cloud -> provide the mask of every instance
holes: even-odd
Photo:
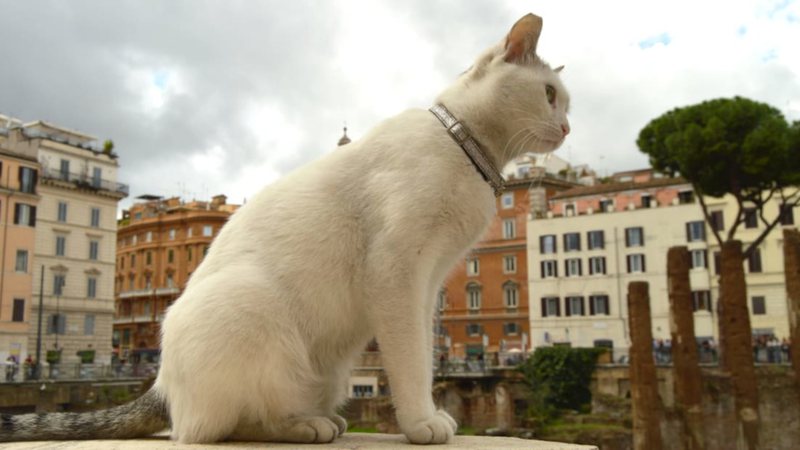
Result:
[[[224,192],[234,202],[253,195],[261,186],[334,149],[346,120],[351,138],[357,139],[380,121],[409,107],[424,107],[484,49],[502,40],[512,24],[533,6],[513,0],[502,1],[412,0],[405,2],[350,0],[326,3],[308,0],[248,2],[178,1],[149,3],[147,8],[132,0],[111,3],[100,1],[67,2],[33,1],[4,3],[0,26],[6,64],[0,76],[0,111],[27,120],[44,119],[113,141],[121,156],[120,182],[130,183],[132,196],[143,194],[206,196]],[[648,161],[634,146],[638,131],[651,119],[671,108],[712,98],[742,95],[772,104],[792,119],[800,119],[800,111],[792,99],[800,98],[800,61],[793,46],[800,41],[799,2],[699,2],[684,0],[661,3],[626,1],[573,3],[539,1],[534,12],[544,17],[544,30],[537,50],[551,64],[567,66],[561,75],[572,95],[571,133],[560,155],[576,164],[587,163],[604,172],[644,167]]]

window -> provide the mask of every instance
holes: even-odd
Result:
[[[57,213],[57,221],[62,222],[66,222],[67,220],[67,212],[68,206],[66,202],[58,202]]]
[[[129,290],[134,290],[135,288],[135,277],[134,275],[130,275],[129,280]]]
[[[169,249],[167,252],[167,262],[171,264],[172,263],[174,262],[174,251],[173,249]]]
[[[761,254],[760,249],[755,249],[748,258],[748,269],[749,273],[758,273],[762,272],[762,267]]]
[[[55,255],[58,256],[65,256],[66,237],[64,236],[56,236],[56,244]]]
[[[688,242],[705,241],[705,225],[703,221],[695,221],[686,223],[687,239]]]
[[[95,277],[90,277],[88,278],[87,287],[87,298],[96,298],[97,282],[97,278]]]
[[[174,286],[174,280],[173,275],[172,273],[168,273],[166,276],[166,286],[169,288],[173,288]]]
[[[24,313],[25,299],[16,298],[13,300],[12,319],[13,322],[24,322]]]
[[[590,315],[610,315],[609,301],[609,297],[606,295],[593,295],[589,297]]]
[[[357,398],[368,398],[374,396],[374,389],[372,385],[353,385],[352,397]]]
[[[29,226],[34,227],[36,222],[36,207],[29,205],[21,203],[16,203],[15,205],[14,224],[19,225],[25,225]]]
[[[557,252],[556,244],[556,235],[544,235],[540,237],[540,254],[552,254]]]
[[[37,177],[37,170],[27,167],[19,167],[19,173],[20,191],[26,193],[35,193],[35,189]]]
[[[148,242],[152,242],[152,231],[147,231],[145,237],[145,241]]]
[[[516,237],[515,228],[515,219],[505,219],[503,222],[503,239],[511,239]]]
[[[598,249],[604,249],[604,230],[596,230],[594,231],[589,231],[587,234],[588,248],[589,250]]]
[[[747,208],[743,210],[743,216],[745,228],[750,229],[758,227],[758,219],[757,212],[755,208]]]
[[[566,316],[581,316],[585,315],[584,310],[584,298],[581,296],[569,296],[565,298],[565,306]]]
[[[146,257],[146,265],[151,265],[152,263],[152,253],[151,251],[147,251],[145,255]]]
[[[17,250],[16,256],[15,269],[16,272],[24,273],[28,272],[28,250]]]
[[[641,196],[641,207],[644,208],[651,208],[652,204],[652,196],[646,194]]]
[[[479,324],[468,324],[466,327],[467,335],[470,336],[478,336],[482,334],[482,326]]]
[[[569,259],[565,260],[565,276],[572,277],[581,276],[582,274],[581,260],[578,258]]]
[[[751,311],[753,315],[766,315],[766,305],[764,296],[754,296],[751,298],[752,306],[752,311]]]
[[[638,247],[644,245],[643,227],[633,227],[631,228],[626,228],[625,231],[626,247]]]
[[[63,288],[65,285],[65,275],[58,274],[54,276],[53,295],[59,296],[63,294]]]
[[[592,275],[602,274],[606,274],[606,264],[605,257],[589,257],[589,274]]]
[[[507,274],[516,273],[516,256],[510,255],[508,256],[504,256],[504,260],[503,271]]]
[[[710,291],[706,290],[700,290],[691,292],[692,298],[692,303],[693,311],[700,311],[702,310],[711,312],[712,308],[710,295]]]
[[[65,159],[61,159],[60,162],[60,176],[62,180],[68,180],[69,178],[70,165],[70,161]]]
[[[132,245],[136,245],[138,241],[138,235],[133,235],[131,239],[132,239]]]
[[[119,264],[121,269],[124,269],[125,267],[125,260],[126,260],[124,256],[123,256],[119,258]]]
[[[192,261],[192,249],[191,247],[187,247],[187,259],[188,261]]]
[[[520,331],[520,327],[518,323],[511,322],[509,323],[505,323],[503,329],[504,327],[504,334],[507,335],[513,335],[511,336],[519,335]]]
[[[47,326],[47,334],[65,334],[66,326],[66,315],[62,314],[53,314],[49,316]]]
[[[573,204],[569,204],[565,206],[565,215],[568,216],[574,216],[575,214],[575,205]]]
[[[560,301],[558,297],[545,297],[541,299],[542,311],[542,317],[549,317],[560,316]]]
[[[645,272],[645,258],[643,254],[632,254],[627,256],[627,273],[641,273]]]
[[[213,232],[212,226],[208,225],[204,225],[203,228],[202,234],[204,237],[208,237],[212,236]]]
[[[98,260],[99,250],[99,241],[93,240],[91,242],[90,240],[89,253],[89,259],[92,260]]]
[[[564,252],[575,251],[580,251],[581,248],[580,243],[580,233],[566,233],[563,238],[564,242]]]
[[[193,235],[193,231],[191,227],[188,227],[187,230],[187,237],[191,238]]]
[[[700,250],[690,250],[691,260],[691,269],[700,268],[708,268],[707,257],[707,251],[702,249]]]
[[[557,260],[547,260],[541,262],[541,278],[554,278],[558,276],[557,265]]]
[[[793,213],[793,206],[789,204],[782,204],[780,207],[780,221],[781,225],[792,225],[795,223]]]
[[[510,309],[514,309],[518,308],[519,304],[519,298],[518,287],[515,283],[511,282],[504,283],[504,301],[506,308]]]
[[[152,289],[152,279],[150,275],[149,274],[145,276],[145,289]]]
[[[100,167],[94,167],[93,169],[92,182],[92,186],[96,188],[101,188],[102,170]]]
[[[170,229],[169,232],[169,240],[174,240],[176,237],[176,229]]]
[[[710,224],[713,229],[717,231],[724,231],[724,216],[723,211],[713,211],[709,214],[711,219]]]
[[[721,271],[721,252],[717,251],[713,253],[714,263],[714,270],[716,275],[720,275]]]
[[[91,208],[91,213],[90,226],[96,228],[100,227],[100,209],[98,208]]]
[[[466,262],[467,272],[467,276],[475,276],[479,275],[480,270],[480,266],[479,259],[474,257],[472,258],[468,258]]]
[[[136,261],[136,254],[131,254],[130,258],[131,262],[130,264],[131,268],[131,269],[135,269]]]
[[[95,316],[93,315],[86,315],[84,318],[84,335],[94,335],[95,323]]]
[[[513,208],[514,204],[514,193],[512,192],[507,192],[509,193],[504,193],[501,198],[501,204],[503,209],[508,209]]]
[[[683,191],[678,193],[678,196],[679,204],[686,204],[693,203],[694,201],[694,195],[693,191]]]
[[[472,283],[467,286],[467,308],[470,310],[479,310],[481,307],[481,288],[476,284]]]
[[[612,199],[604,199],[599,201],[599,211],[602,212],[613,212],[614,210],[614,203]]]
[[[447,303],[446,290],[444,289],[440,289],[437,296],[437,306],[439,311],[444,311],[446,307]]]
[[[210,247],[207,245],[203,247],[203,257],[205,257],[208,253]]]

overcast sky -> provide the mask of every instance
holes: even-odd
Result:
[[[562,77],[571,94],[571,133],[558,155],[574,164],[588,163],[602,174],[646,167],[648,162],[635,146],[636,135],[649,120],[674,107],[720,97],[745,96],[774,105],[791,120],[800,119],[800,1],[519,1],[434,0],[382,1],[75,1],[0,0],[0,112],[27,121],[40,119],[114,141],[121,167],[119,181],[130,184],[132,197],[147,194],[205,199],[222,192],[237,203],[289,171],[334,149],[346,120],[351,138],[357,139],[379,121],[410,107],[423,108],[483,50],[501,40],[519,17],[531,11],[545,18],[538,54],[553,65],[566,65]]]

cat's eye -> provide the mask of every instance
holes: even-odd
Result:
[[[547,100],[549,104],[554,105],[556,100],[556,90],[553,86],[548,84],[547,86],[546,84],[546,94]]]

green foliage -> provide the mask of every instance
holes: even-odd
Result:
[[[605,349],[595,348],[543,347],[537,349],[532,357],[519,367],[531,389],[531,403],[534,415],[545,420],[557,416],[559,410],[565,409],[578,410],[591,402],[591,392],[590,388],[591,376],[596,366],[598,357]]]
[[[108,140],[104,141],[103,148],[103,153],[109,155],[111,155],[114,148],[114,144],[112,140]]]
[[[799,159],[800,127],[796,122],[791,128],[779,110],[766,104],[739,97],[731,99],[718,99],[672,110],[653,120],[641,131],[637,143],[640,150],[649,156],[652,166],[657,170],[674,175],[678,173],[689,181],[704,194],[716,197],[730,194],[758,195],[763,191],[796,184],[800,177]]]

